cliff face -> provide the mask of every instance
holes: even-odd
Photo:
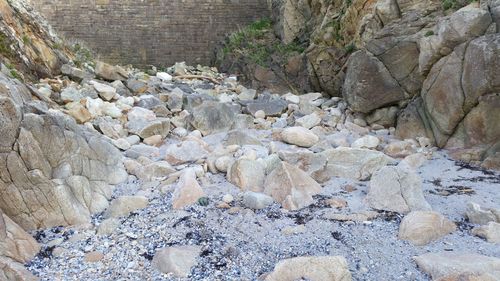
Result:
[[[1,19],[0,26],[0,56],[4,65],[3,71],[12,76],[20,75],[24,74],[32,77],[49,77],[59,73],[60,68],[62,64],[67,62],[69,57],[71,56],[69,51],[55,35],[51,31],[49,26],[22,0],[0,0],[0,15]]]
[[[249,74],[244,77],[258,87],[307,92],[312,90],[319,91],[331,96],[343,96],[352,111],[371,124],[397,127],[398,136],[405,138],[427,135],[439,146],[457,150],[454,156],[463,160],[478,160],[489,158],[487,166],[498,160],[500,132],[500,121],[498,113],[499,95],[500,33],[500,3],[496,1],[483,1],[470,4],[458,1],[408,0],[364,0],[342,1],[318,0],[270,0],[273,17],[273,36],[283,44],[297,44],[304,47],[304,52],[288,58],[285,62],[277,63],[271,53],[268,65],[256,63],[244,56],[233,54],[225,57],[237,61],[229,66],[223,58],[219,64],[223,70],[231,70],[243,65]],[[300,82],[295,84],[296,77],[301,77]],[[288,70],[301,70],[298,74]]]

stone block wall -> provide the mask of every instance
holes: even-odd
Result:
[[[185,61],[191,64],[201,63],[208,64],[213,56],[213,50],[217,42],[223,39],[224,35],[252,22],[260,18],[269,16],[267,0],[29,0],[32,5],[42,14],[60,35],[69,40],[80,41],[97,53],[100,58],[111,63],[133,64],[140,66],[151,64],[158,65],[169,65],[179,61]]]

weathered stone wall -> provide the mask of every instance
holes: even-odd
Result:
[[[269,12],[266,0],[107,0],[28,0],[49,22],[64,37],[81,41],[96,52],[103,59],[112,63],[123,63],[139,65],[152,64],[158,65],[171,64],[178,61],[185,61],[192,64],[199,63],[209,63],[212,56],[215,45],[226,33],[231,32],[259,18],[267,16]]]

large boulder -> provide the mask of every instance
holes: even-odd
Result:
[[[283,260],[279,262],[271,273],[266,276],[265,281],[279,281],[302,280],[304,279],[314,281],[328,280],[331,281],[348,281],[352,280],[346,259],[340,256],[320,256],[318,257],[297,257]]]
[[[433,280],[465,280],[463,279],[445,279],[448,277],[462,276],[469,275],[483,276],[484,279],[475,279],[478,280],[496,280],[495,277],[500,276],[500,258],[490,257],[472,253],[450,252],[440,252],[438,253],[429,253],[414,257],[414,259],[420,269],[431,276]]]
[[[342,93],[344,98],[348,103],[351,109],[358,112],[368,113],[375,109],[391,105],[398,104],[398,102],[410,97],[394,78],[381,61],[371,54],[365,51],[356,51],[349,59],[347,63],[347,71]]]
[[[227,173],[229,181],[237,186],[242,190],[247,191],[261,192],[263,191],[265,176],[265,167],[259,162],[255,160],[246,159],[242,158],[233,163],[229,168]]]
[[[368,194],[366,199],[370,207],[375,209],[403,213],[408,213],[412,211],[428,211],[432,209],[425,199],[423,195],[421,179],[415,172],[406,167],[386,166],[375,172],[371,179]]]
[[[95,74],[100,78],[110,81],[120,80],[121,81],[125,81],[128,79],[128,75],[127,71],[122,68],[118,66],[114,66],[103,62],[101,61],[97,61],[96,63],[95,70]]]
[[[197,264],[196,259],[199,255],[201,251],[201,246],[177,246],[175,247],[170,247],[161,249],[157,251],[153,259],[152,263],[155,268],[161,272],[166,274],[169,273],[178,278],[184,278],[188,277],[192,267]]]
[[[11,129],[4,133],[0,144],[0,208],[14,221],[26,230],[61,225],[69,225],[89,222],[91,213],[101,212],[106,208],[111,195],[112,186],[126,180],[127,174],[123,168],[121,152],[100,135],[77,124],[72,118],[54,110],[42,111],[35,113],[25,112],[25,104],[30,102],[30,92],[23,86],[16,83],[0,74],[1,94],[1,108],[0,123]]]
[[[264,192],[272,197],[286,209],[291,210],[295,210],[300,209],[309,205],[314,202],[312,196],[318,194],[321,190],[321,186],[305,172],[296,167],[285,162],[281,162],[267,177],[264,184]]]

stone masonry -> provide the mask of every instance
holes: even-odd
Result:
[[[191,64],[201,63],[205,64],[209,63],[213,54],[213,50],[219,40],[223,39],[224,35],[252,22],[269,14],[267,0],[107,0],[29,0],[34,7],[45,17],[58,33],[67,39],[81,42],[96,52],[100,58],[111,63],[125,63],[140,66],[151,64],[158,65],[170,65],[178,61],[185,61]]]

